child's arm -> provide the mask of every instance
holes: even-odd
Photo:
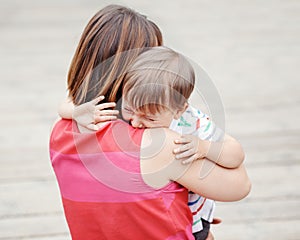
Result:
[[[74,119],[77,123],[80,128],[80,131],[91,130],[98,130],[97,124],[103,122],[114,120],[116,119],[119,112],[118,110],[111,110],[106,108],[112,108],[117,105],[113,102],[97,104],[104,99],[104,96],[101,96],[89,102],[76,106],[75,107],[70,99],[68,99],[60,105],[58,112],[61,117],[67,119]]]
[[[212,122],[208,116],[202,112],[190,106],[185,113],[181,116],[181,120],[182,126],[179,130],[184,135],[175,143],[183,145],[174,150],[176,157],[183,160],[183,163],[188,163],[197,159],[206,158],[218,164],[223,167],[230,168],[236,168],[244,161],[244,152],[239,142],[232,137],[226,134]]]
[[[68,119],[72,119],[72,117],[74,110],[74,105],[71,99],[69,98],[66,99],[66,100],[61,103],[58,109],[58,113],[61,118]]]
[[[176,140],[175,144],[180,144],[182,145],[174,150],[177,159],[183,159],[183,163],[188,163],[198,159],[206,158],[214,162],[223,167],[228,168],[235,168],[241,165],[245,157],[244,152],[240,143],[232,137],[226,134],[223,141],[215,142],[200,139],[196,136],[190,135],[184,135],[179,139]]]

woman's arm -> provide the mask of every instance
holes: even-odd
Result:
[[[181,161],[175,160],[175,156],[172,151],[176,146],[174,142],[180,135],[168,129],[146,129],[143,136],[141,155],[141,168],[144,181],[149,185],[153,187],[161,187],[171,181],[176,181],[188,189],[205,197],[219,201],[236,201],[241,199],[248,195],[251,187],[251,184],[243,164],[236,168],[232,169],[224,168],[211,161],[204,158],[186,165],[182,164]]]
[[[237,201],[242,199],[248,195],[251,188],[251,184],[246,172],[245,167],[242,165],[234,169],[226,169],[208,160],[204,160],[196,161],[191,164],[187,169],[183,171],[182,175],[177,178],[172,178],[172,180],[176,181],[190,190],[201,195],[213,200],[220,201]]]

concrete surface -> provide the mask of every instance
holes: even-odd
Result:
[[[145,14],[159,25],[164,35],[165,44],[183,53],[201,65],[212,78],[222,98],[226,115],[226,131],[242,142],[247,155],[246,163],[253,186],[251,194],[244,200],[234,203],[218,203],[216,212],[223,220],[223,224],[212,227],[217,240],[271,240],[275,239],[294,240],[300,239],[300,145],[300,128],[298,124],[300,113],[300,83],[299,79],[300,47],[300,1],[258,0],[222,0],[213,1],[201,0],[147,1],[129,0],[113,2],[132,7]],[[51,126],[56,117],[57,105],[66,97],[66,76],[70,61],[83,28],[91,16],[99,9],[111,2],[91,0],[18,1],[0,0],[0,81],[1,85],[0,94],[1,129],[0,134],[0,240],[18,239],[65,240],[70,239],[66,223],[63,214],[58,189],[48,156],[48,140]]]

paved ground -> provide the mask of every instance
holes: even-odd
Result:
[[[300,181],[300,128],[296,121],[300,116],[300,89],[299,74],[300,52],[300,2],[296,0],[282,1],[277,0],[209,1],[202,0],[146,1],[131,0],[114,2],[131,6],[147,15],[160,26],[164,34],[166,45],[174,48],[196,61],[207,71],[214,81],[220,93],[225,107],[227,131],[241,141],[247,154],[246,164],[253,183],[252,193],[246,199],[236,203],[219,203],[216,215],[221,216],[224,222],[213,229],[217,239],[223,240],[278,239],[293,240],[300,239]],[[57,186],[49,161],[47,144],[51,125],[56,117],[57,104],[66,96],[66,74],[70,60],[84,25],[95,12],[111,1],[73,1],[69,0],[39,1],[30,0],[24,1],[0,0],[0,83],[1,117],[0,150],[0,239],[21,239],[66,240],[70,239],[63,215]]]

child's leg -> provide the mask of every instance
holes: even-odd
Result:
[[[208,237],[210,232],[211,237],[212,235],[209,230],[210,230],[210,223],[207,221],[203,219],[201,219],[203,227],[204,228],[200,231],[195,233],[193,233],[195,240],[206,240]]]
[[[213,220],[211,224],[219,224],[223,221],[219,218],[213,218]],[[207,240],[214,240],[214,237],[211,231],[210,230],[206,239]]]
[[[214,236],[212,234],[210,230],[206,239],[207,240],[214,240]]]

